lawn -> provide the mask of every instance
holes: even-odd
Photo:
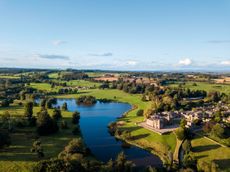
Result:
[[[215,91],[224,92],[222,93],[230,94],[230,85],[224,84],[214,84],[206,82],[187,82],[186,81],[185,85],[181,85],[185,88],[188,88],[192,90],[204,90],[208,92]],[[175,83],[177,84],[171,84],[168,86],[173,87],[178,87],[179,83]],[[195,83],[196,83],[197,86],[192,85]]]
[[[39,160],[36,155],[30,152],[30,149],[35,138],[36,137],[35,132],[35,128],[27,127],[26,128],[16,129],[15,132],[11,133],[11,140],[12,144],[8,147],[0,150],[0,171],[8,172],[13,171],[32,171],[31,168],[32,165]],[[70,112],[62,111],[63,120],[64,120],[68,123],[69,129],[64,130],[60,129],[58,133],[48,136],[41,136],[40,139],[42,143],[42,146],[44,150],[45,158],[46,159],[53,157],[57,157],[60,152],[62,151],[69,141],[73,138],[79,137],[72,134],[72,129],[73,125],[71,123],[71,119],[72,113]],[[0,108],[0,116],[7,109],[13,115],[18,114],[16,115],[23,116],[23,106],[13,105],[13,107],[5,108]],[[40,107],[34,107],[34,115],[40,110]],[[52,110],[49,110],[49,114],[52,114]]]
[[[222,147],[219,145],[201,136],[196,135],[195,139],[192,140],[192,145],[193,149],[192,150],[194,155],[198,160],[198,165],[202,167],[203,166],[202,163],[211,163],[211,161],[213,161],[217,163],[221,169],[222,170],[230,171],[230,148],[226,147]]]

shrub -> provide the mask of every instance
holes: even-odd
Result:
[[[66,121],[63,120],[61,123],[61,129],[68,129],[68,125]]]
[[[43,149],[42,148],[41,143],[38,139],[37,141],[34,141],[31,149],[31,152],[36,153],[38,158],[40,158],[44,157]]]
[[[84,153],[85,147],[85,146],[82,139],[80,138],[75,139],[71,140],[68,144],[64,149],[64,153],[65,152],[68,154],[80,153]]]
[[[80,119],[80,113],[77,111],[75,111],[72,115],[72,123],[74,124],[78,124]]]
[[[221,128],[223,127],[219,124],[217,124],[213,126],[212,131],[211,130],[212,135],[216,136],[220,138],[223,138],[224,134],[224,128]]]
[[[90,105],[95,104],[97,100],[96,99],[95,97],[91,96],[81,96],[77,99],[77,103],[80,104]]]
[[[180,127],[181,128],[176,129],[175,131],[176,135],[179,140],[183,140],[185,137],[184,129]]]
[[[144,112],[144,110],[143,109],[139,109],[136,114],[138,116],[143,116]]]
[[[186,139],[186,140],[183,142],[182,147],[185,152],[185,153],[189,153],[192,147],[191,145],[191,141]]]
[[[75,136],[76,135],[80,134],[80,129],[79,125],[75,125],[73,128],[72,132]]]
[[[53,111],[52,118],[57,121],[62,118],[61,111],[60,109],[55,108]]]
[[[33,114],[33,102],[26,102],[24,108],[24,113],[25,117],[28,117],[26,118],[31,119]]]
[[[8,132],[4,130],[0,130],[0,148],[4,147],[2,146],[6,146],[10,145],[11,141],[10,137]]]
[[[65,101],[62,106],[62,110],[67,111],[68,109],[67,103]]]

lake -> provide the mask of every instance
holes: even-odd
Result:
[[[115,121],[119,117],[125,112],[131,109],[131,105],[126,103],[119,103],[115,102],[107,103],[102,103],[98,102],[95,104],[90,106],[80,105],[76,104],[76,99],[57,99],[57,104],[54,106],[60,106],[60,108],[65,101],[68,106],[68,110],[72,112],[76,111],[76,110],[80,112],[81,119],[80,120],[80,126],[84,141],[90,149],[93,155],[98,159],[105,162],[109,161],[111,158],[115,159],[119,153],[123,151],[127,157],[127,159],[133,161],[138,167],[151,165],[157,167],[162,167],[162,162],[159,157],[148,152],[135,146],[131,146],[130,148],[122,148],[122,142],[118,140],[113,136],[111,136],[109,132],[107,127],[109,123]]]

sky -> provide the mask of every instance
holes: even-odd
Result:
[[[115,0],[4,0],[0,0],[0,67],[46,68],[59,69],[73,68],[78,69],[134,70],[230,70],[230,0]]]

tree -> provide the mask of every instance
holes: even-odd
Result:
[[[122,153],[119,153],[115,161],[115,169],[117,170],[114,170],[119,172],[123,171],[121,172],[131,171],[131,169],[132,163],[128,161],[127,160],[125,155],[124,152],[120,152]]]
[[[80,112],[76,111],[74,113],[73,111],[72,118],[72,123],[74,124],[78,124],[80,119]]]
[[[196,166],[196,162],[195,158],[191,155],[189,154],[185,154],[182,163],[183,161],[183,165],[186,167],[195,167]]]
[[[217,123],[217,124],[213,126],[211,133],[211,134],[220,138],[223,138],[224,134],[224,127],[223,129],[221,125]]]
[[[43,150],[41,145],[41,141],[37,140],[38,141],[34,141],[31,149],[31,152],[36,153],[38,158],[40,158],[44,157],[44,155]]]
[[[9,107],[9,103],[10,104],[9,100],[5,99],[1,101],[1,106],[4,107]]]
[[[24,114],[28,119],[29,121],[32,117],[33,113],[33,102],[26,102],[24,108]]]
[[[58,126],[56,121],[51,118],[47,111],[48,110],[42,110],[42,111],[38,113],[37,122],[36,120],[37,126],[37,131],[39,135],[48,135],[54,133],[58,131]]]
[[[61,111],[60,109],[55,108],[53,111],[52,118],[57,121],[62,118]]]
[[[42,99],[40,103],[40,106],[43,108],[45,108],[46,104],[46,99]]]
[[[72,139],[64,149],[64,152],[68,154],[83,153],[85,152],[85,146],[82,139],[80,138],[76,138],[78,139]]]
[[[192,147],[191,145],[191,141],[187,139],[183,142],[182,147],[186,154],[189,153]]]
[[[143,116],[144,110],[143,109],[139,109],[136,114],[138,116]]]
[[[183,140],[185,137],[185,133],[184,129],[180,127],[181,128],[176,129],[175,131],[176,135],[179,140]]]
[[[67,111],[68,110],[67,103],[65,101],[62,106],[62,110]]]
[[[182,118],[180,122],[180,126],[181,128],[185,128],[185,127],[187,124],[187,122],[185,118]]]
[[[145,172],[157,172],[156,168],[152,167],[153,166],[148,166],[145,170]]]
[[[4,130],[0,130],[0,148],[2,148],[2,147],[10,145],[11,141],[10,137],[8,132]]]
[[[212,129],[215,124],[216,123],[210,121],[206,123],[203,125],[203,131],[206,133],[210,133]]]

